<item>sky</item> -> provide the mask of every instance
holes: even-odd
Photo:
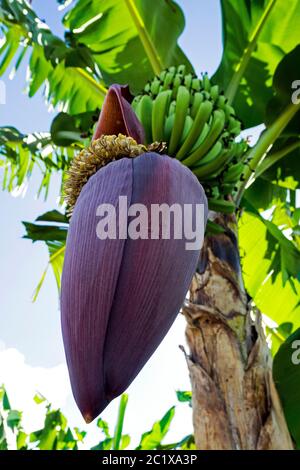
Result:
[[[57,198],[59,190],[59,180],[54,176],[47,202],[36,197],[40,175],[34,174],[25,195],[16,197],[0,190],[0,207],[2,224],[0,234],[0,296],[1,300],[0,359],[0,382],[5,384],[13,406],[24,411],[25,430],[31,431],[42,425],[43,405],[33,403],[33,395],[38,391],[56,406],[61,407],[71,424],[87,430],[93,444],[100,435],[94,424],[86,426],[75,404],[71,393],[61,337],[58,293],[53,275],[50,269],[36,303],[32,303],[31,296],[48,261],[47,249],[41,244],[22,239],[24,231],[21,221],[31,221],[44,212],[57,208]],[[184,356],[178,346],[185,343],[184,332],[185,320],[179,315],[165,339],[139,375],[128,389],[129,401],[125,422],[124,431],[133,437],[133,443],[137,444],[141,433],[150,429],[154,421],[160,418],[176,401],[175,391],[190,389],[189,378]],[[222,47],[220,6],[218,0],[177,0],[186,15],[186,27],[178,42],[192,62],[197,73],[206,72],[213,74],[221,59]],[[26,95],[26,63],[24,63],[14,78],[10,77],[10,68],[3,78],[6,88],[6,105],[0,105],[0,126],[12,125],[24,132],[48,131],[56,110],[49,112],[41,91],[30,100]],[[33,0],[32,5],[40,17],[44,19],[54,33],[62,36],[63,30],[60,22],[63,12],[58,12],[56,0]],[[191,409],[184,403],[176,406],[176,415],[167,440],[179,439],[192,432]],[[117,412],[118,400],[114,400],[101,415],[113,428]]]

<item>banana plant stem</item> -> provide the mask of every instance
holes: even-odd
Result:
[[[278,118],[274,121],[272,125],[263,132],[255,146],[251,148],[248,154],[247,159],[249,162],[243,174],[244,180],[240,187],[235,201],[238,206],[245,190],[251,183],[250,179],[254,176],[256,169],[262,162],[267,152],[293,117],[300,109],[300,104],[289,104]]]
[[[247,47],[245,49],[239,63],[237,65],[234,73],[225,93],[229,104],[232,104],[239,86],[242,78],[250,60],[253,52],[257,44],[258,38],[277,0],[270,0],[263,13],[260,19],[252,33]]]

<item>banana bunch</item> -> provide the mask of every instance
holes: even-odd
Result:
[[[234,204],[225,199],[229,194],[233,194],[242,175],[245,163],[245,152],[247,145],[245,141],[237,142],[237,137],[241,131],[241,123],[236,116],[233,108],[228,103],[224,95],[219,89],[218,85],[212,85],[206,73],[200,78],[191,73],[186,73],[186,69],[184,65],[165,70],[151,81],[147,83],[142,93],[136,96],[131,104],[145,130],[147,144],[154,142],[165,142],[167,146],[167,154],[180,160],[184,165],[188,166],[199,179],[207,192],[209,199],[209,206],[212,210],[224,212],[233,212],[235,208]]]

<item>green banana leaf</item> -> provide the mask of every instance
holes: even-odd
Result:
[[[261,178],[265,184],[270,184],[277,185],[277,187],[293,190],[299,189],[300,183],[300,167],[299,163],[300,159],[300,134],[298,138],[285,138],[279,139],[274,145],[272,150],[268,155],[263,163],[265,165],[275,160],[279,156],[284,154],[284,156],[274,163],[266,170],[262,173]]]
[[[136,450],[146,450],[155,449],[161,445],[162,441],[166,435],[169,430],[170,426],[175,414],[175,406],[169,409],[162,419],[154,423],[152,429],[142,435],[139,445]]]
[[[289,430],[296,444],[296,448],[300,450],[300,366],[300,329],[298,329],[282,344],[274,358],[273,369],[273,377],[282,403],[285,416]]]
[[[299,121],[300,114],[298,111],[271,147],[266,156],[258,166],[255,173],[256,179],[254,183],[246,190],[245,197],[258,209],[266,209],[273,204],[275,199],[287,200],[287,197],[299,187],[300,171],[299,159],[300,155],[300,128]],[[285,55],[278,65],[275,71],[272,84],[273,96],[267,104],[266,109],[265,122],[268,127],[291,105],[294,91],[296,93],[295,100],[300,93],[295,87],[300,73],[300,46],[296,46],[292,51]]]
[[[272,97],[272,77],[278,64],[286,54],[296,47],[299,42],[300,9],[298,0],[290,0],[287,4],[286,0],[221,0],[223,20],[223,36],[224,50],[221,63],[213,78],[227,93],[233,101],[238,115],[242,120],[245,127],[251,127],[264,122],[266,109],[266,105]]]
[[[62,112],[57,115],[52,121],[50,131],[52,140],[55,145],[68,147],[75,143],[81,142],[82,145],[88,145],[88,141],[92,138],[94,124],[98,119],[100,110],[98,110],[72,115]],[[84,139],[88,139],[86,143]]]
[[[64,22],[65,27],[69,29],[72,40],[85,45],[92,51],[93,58],[96,62],[107,85],[114,83],[129,84],[132,91],[136,92],[143,88],[146,82],[163,69],[171,65],[186,64],[188,69],[192,69],[190,63],[178,45],[177,41],[185,26],[184,16],[178,5],[173,1],[149,0],[79,0],[65,17]]]
[[[84,443],[87,448],[87,438],[88,432],[81,430],[77,427],[70,426],[66,417],[59,409],[55,409],[44,396],[38,393],[32,398],[36,405],[43,408],[44,422],[42,427],[29,433],[25,432],[23,425],[23,412],[12,409],[4,385],[0,385],[0,450],[9,450],[13,449],[22,450],[81,450]],[[118,415],[115,425],[115,433],[111,434],[109,424],[100,417],[97,422],[98,431],[94,429],[92,439],[101,439],[90,450],[94,451],[113,450],[123,450],[129,446],[131,441],[130,435],[122,433],[125,414],[128,397],[124,393],[120,398]],[[159,421],[155,422],[151,430],[142,435],[138,449],[147,450],[151,449],[164,450],[180,449],[185,450],[195,450],[194,435],[187,435],[177,442],[162,444],[162,440],[168,432],[176,407],[172,407]],[[150,442],[151,447],[147,447],[147,441]]]
[[[244,200],[248,201],[250,204],[258,210],[264,210],[268,209],[273,206],[276,201],[286,201],[287,197],[287,190],[276,183],[271,179],[270,181],[265,179],[263,174],[263,176],[257,178],[254,182],[245,192],[244,196]],[[247,210],[247,204],[245,204],[246,208]]]
[[[66,238],[67,236],[68,224],[68,220],[65,215],[56,210],[53,210],[38,217],[35,221],[36,223],[23,222],[26,232],[23,238],[29,239],[33,242],[42,241],[46,244],[49,252],[49,261],[35,289],[32,300],[35,301],[37,298],[46,276],[49,268],[51,266],[56,282],[59,291],[60,289],[62,272],[64,259]]]
[[[274,184],[293,190],[299,188],[300,172],[299,157],[300,159],[300,113],[298,112],[284,130],[281,136],[275,143],[258,170],[263,178]],[[300,45],[298,45],[288,54],[281,60],[275,72],[273,80],[273,86],[275,94],[268,104],[266,111],[266,125],[272,124],[275,118],[294,100],[299,100],[299,94],[300,84],[299,80],[300,72]]]
[[[31,176],[35,168],[38,168],[41,181],[38,191],[38,195],[43,193],[46,199],[48,193],[52,173],[57,172],[61,173],[63,179],[63,172],[67,169],[72,158],[73,158],[75,149],[72,147],[64,148],[54,145],[50,133],[36,133],[25,135],[15,128],[10,126],[4,126],[0,128],[0,166],[3,170],[2,189],[10,191],[17,190],[27,183]]]
[[[95,72],[93,68],[93,60],[89,52],[86,48],[75,45],[75,47],[67,46],[64,41],[52,34],[45,22],[38,18],[34,11],[25,0],[0,0],[0,19],[4,36],[4,41],[0,49],[0,76],[4,73],[17,55],[16,62],[17,66],[27,56],[23,53],[28,49],[30,53],[29,62],[28,94],[31,98],[44,84],[44,92],[47,99],[53,106],[61,105],[72,114],[93,110],[102,104],[106,89],[101,78]]]
[[[5,40],[0,49],[0,75],[4,73],[17,54],[24,60],[24,49],[30,49],[29,66],[28,93],[31,98],[44,84],[46,98],[54,106],[59,105],[72,114],[76,114],[94,110],[101,106],[106,92],[104,81],[108,85],[114,82],[130,84],[133,92],[140,90],[151,77],[167,66],[185,63],[188,69],[192,70],[190,63],[177,44],[177,40],[184,28],[184,17],[182,11],[173,1],[151,0],[113,0],[101,1],[97,0],[77,1],[72,9],[65,16],[64,25],[71,30],[66,32],[66,42],[52,34],[48,26],[40,20],[25,0],[0,0],[0,20],[4,27]]]
[[[286,238],[274,224],[269,233],[271,221],[267,224],[262,219],[245,211],[239,222],[239,241],[243,276],[246,288],[260,310],[279,325],[285,322],[293,323],[293,329],[300,327],[300,306],[299,299],[300,293],[299,270],[299,252],[292,242]]]
[[[277,327],[273,328],[266,326],[266,329],[267,339],[269,343],[272,356],[273,357],[274,357],[280,347],[290,335],[292,330],[293,330],[293,324],[289,322],[285,322],[283,323]],[[271,343],[270,345],[270,341],[271,339]]]

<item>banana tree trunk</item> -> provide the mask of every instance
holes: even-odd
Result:
[[[287,428],[280,401],[273,382],[271,368],[272,364],[261,323],[260,313],[252,310],[246,295],[242,280],[237,238],[236,219],[232,216],[215,214],[215,220],[225,228],[225,233],[206,237],[200,258],[198,267],[190,288],[190,301],[182,308],[187,321],[186,335],[190,351],[187,361],[192,385],[193,419],[196,447],[203,450],[214,449],[292,449],[293,445]]]

